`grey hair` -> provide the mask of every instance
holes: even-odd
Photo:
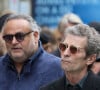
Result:
[[[76,25],[79,24],[83,24],[83,23],[81,19],[77,14],[72,13],[68,13],[64,15],[61,19],[58,25],[58,30],[62,33],[64,33],[64,28],[63,30],[62,26],[70,24]]]
[[[67,24],[65,23],[69,23],[82,24],[83,23],[79,16],[73,13],[68,13],[70,14],[66,14],[62,17],[61,22]]]
[[[10,15],[7,19],[4,25],[5,26],[8,21],[15,19],[23,19],[29,22],[30,26],[30,28],[32,31],[36,31],[40,33],[41,29],[37,24],[36,22],[31,16],[27,15],[17,14],[12,14],[14,15]]]
[[[99,39],[100,35],[94,28],[87,26],[89,25],[83,24],[79,24],[68,28],[66,28],[64,35],[65,38],[68,34],[70,34],[82,37],[87,37],[87,41],[86,52],[87,56],[94,54],[97,54],[97,56],[100,52],[100,37]]]

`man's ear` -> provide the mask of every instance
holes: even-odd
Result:
[[[90,55],[87,59],[87,65],[89,65],[95,62],[96,58],[96,54],[92,54],[94,55]]]
[[[33,32],[34,40],[35,44],[38,44],[39,38],[39,32],[35,31]]]
[[[39,39],[39,32],[35,31],[34,30],[33,34],[36,39]]]

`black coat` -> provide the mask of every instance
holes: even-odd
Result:
[[[87,78],[84,83],[83,86],[82,90],[100,90],[100,77],[99,77],[95,75],[90,71],[87,77]],[[41,88],[40,90],[68,90],[66,89],[65,88],[65,77],[62,78],[58,79],[60,80],[57,80],[54,82],[46,86]]]

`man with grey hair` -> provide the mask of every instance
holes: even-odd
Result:
[[[77,25],[70,27],[65,30],[64,37],[62,41],[59,45],[59,48],[61,52],[61,59],[62,57],[61,64],[63,71],[64,69],[65,74],[66,75],[56,81],[46,86],[41,88],[41,90],[100,90],[100,77],[96,76],[91,70],[90,68],[93,63],[96,59],[96,57],[100,51],[100,40],[99,38],[100,36],[95,29],[88,26],[89,25],[82,24],[78,24],[80,25]]]
[[[63,75],[63,72],[60,66],[60,59],[44,51],[42,47],[40,40],[39,42],[40,33],[40,29],[38,25],[36,23],[30,16],[22,15],[12,15],[7,18],[7,19],[2,30],[2,36],[5,42],[7,49],[7,54],[4,56],[0,58],[0,90],[39,90],[40,86],[42,86],[51,82],[52,81],[57,79]]]
[[[72,13],[68,13],[64,15],[61,19],[58,25],[58,29],[54,31],[55,38],[57,39],[57,43],[58,43],[62,40],[61,39],[63,36],[65,29],[66,28],[79,24],[82,24],[83,23],[81,19],[77,14]],[[53,54],[59,57],[61,57],[61,55],[59,49],[57,48],[53,53],[52,51]]]
[[[82,24],[83,23],[80,17],[76,14],[72,13],[67,13],[69,14],[65,14],[61,19],[59,23],[58,28],[59,32],[64,33],[65,28],[71,26],[79,24]]]

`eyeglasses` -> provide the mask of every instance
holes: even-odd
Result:
[[[59,46],[60,51],[64,51],[69,47],[70,52],[73,54],[75,54],[79,51],[81,51],[79,50],[84,48],[80,48],[72,45],[73,46],[68,46],[68,44],[64,45],[66,44],[60,43]]]
[[[25,33],[19,32],[13,35],[11,34],[4,35],[3,38],[7,43],[11,43],[13,39],[14,36],[18,42],[22,42],[24,40],[25,36],[33,32],[32,30],[31,32]]]

